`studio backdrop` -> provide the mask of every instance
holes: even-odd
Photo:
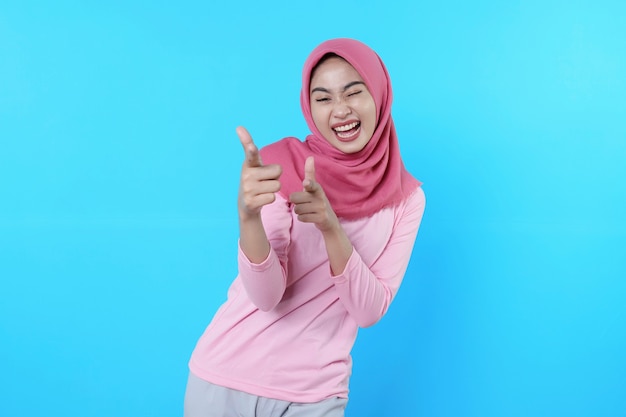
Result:
[[[395,99],[392,111],[406,167],[423,182],[428,203],[408,271],[388,314],[375,326],[361,330],[353,352],[354,364],[347,416],[508,417],[623,417],[626,413],[626,30],[626,3],[619,1],[328,1],[304,2],[254,1],[102,2],[11,0],[0,3],[0,416],[181,416],[189,355],[237,273],[237,190],[243,153],[234,128],[245,125],[260,146],[290,135],[302,138],[308,133],[299,105],[300,73],[306,56],[318,43],[333,37],[352,37],[369,44],[384,59],[392,78]]]

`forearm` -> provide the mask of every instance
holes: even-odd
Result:
[[[394,293],[397,288],[391,289],[389,285],[394,283],[383,283],[364,263],[358,253],[353,253],[343,273],[333,277],[336,289],[343,304],[350,315],[357,323],[361,327],[368,327],[376,323],[386,312],[392,300]]]
[[[239,244],[241,252],[246,259],[240,257],[239,266],[242,281],[250,299],[261,311],[268,311],[275,307],[282,297],[285,287],[285,276],[278,261],[269,259],[270,247],[260,216],[256,218],[240,219],[240,237]]]
[[[244,287],[249,298],[253,304],[263,311],[271,311],[280,301],[284,293],[286,286],[286,274],[275,252],[270,252],[267,258],[260,263],[251,263],[241,248],[241,240],[238,260],[240,276]]]
[[[240,215],[239,264],[239,271],[242,282],[250,299],[260,310],[268,311],[274,308],[281,300],[286,287],[287,263],[287,252],[289,244],[291,217],[288,211],[288,207],[280,196],[277,196],[277,201],[264,207],[260,217]]]
[[[342,274],[354,249],[353,246],[341,225],[337,223],[336,227],[322,232],[329,261],[331,272],[333,276]]]
[[[425,206],[425,199],[423,191],[419,190],[401,207],[395,208],[396,213],[394,217],[400,221],[395,222],[393,231],[382,253],[365,263],[358,250],[366,249],[358,245],[353,251],[346,264],[343,272],[332,277],[340,298],[350,314],[361,327],[367,327],[378,321],[387,311],[401,284],[409,262]],[[374,226],[371,230],[374,234],[379,226]]]
[[[239,219],[240,237],[240,246],[244,254],[250,262],[258,264],[262,262],[268,257],[270,250],[270,244],[267,237],[260,214],[256,215],[248,216],[240,215]]]

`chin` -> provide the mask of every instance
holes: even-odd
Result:
[[[361,145],[362,144],[354,144],[350,143],[352,144],[343,144],[343,146],[337,148],[340,150],[344,153],[349,154],[357,153],[358,152],[362,150],[365,146],[365,144]]]

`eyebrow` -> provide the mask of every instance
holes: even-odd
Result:
[[[361,81],[352,81],[344,86],[343,89],[344,92],[355,85],[356,85],[360,84],[365,85],[365,83]],[[311,90],[311,94],[317,91],[325,93],[329,93],[331,92],[327,89],[322,87],[317,87]]]

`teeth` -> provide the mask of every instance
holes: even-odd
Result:
[[[354,122],[343,126],[341,126],[334,128],[335,131],[340,132],[344,132],[350,130],[354,128],[358,125],[358,122]]]

